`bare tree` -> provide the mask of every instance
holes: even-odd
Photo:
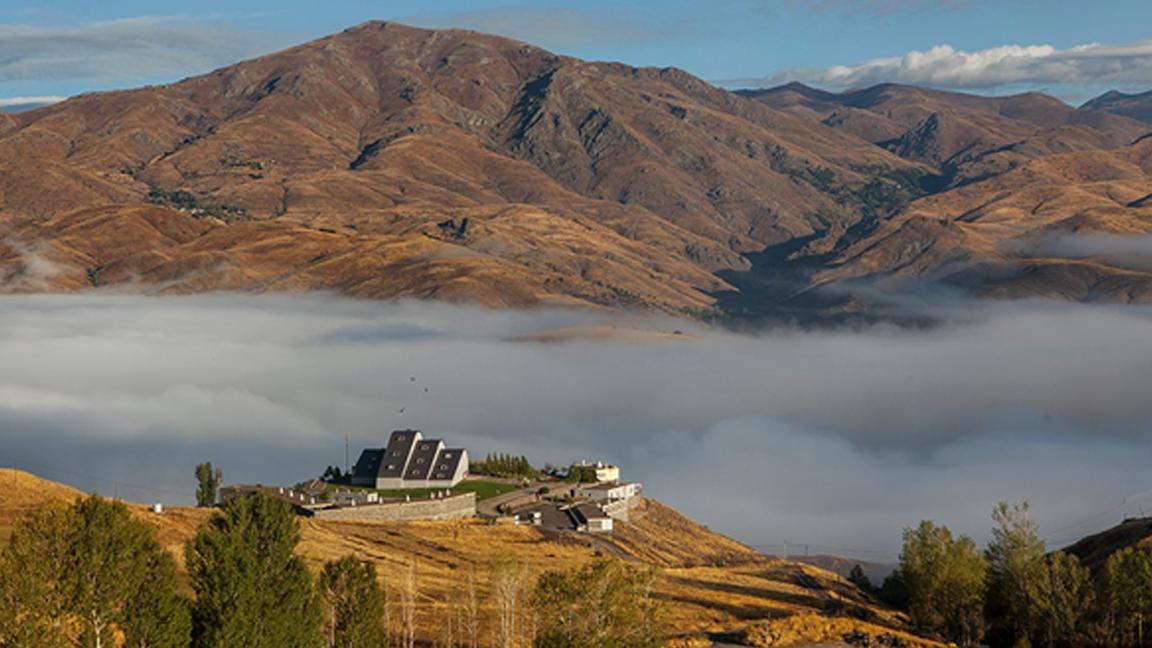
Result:
[[[461,610],[463,618],[462,629],[463,634],[462,643],[468,648],[479,648],[480,624],[479,598],[477,590],[478,585],[475,566],[471,566],[468,573],[463,603]]]
[[[417,617],[416,601],[418,594],[418,585],[417,564],[415,559],[407,565],[400,587],[401,643],[402,648],[414,648]]]
[[[497,647],[502,648],[520,648],[522,632],[521,606],[526,586],[527,576],[525,568],[513,557],[498,559],[491,572],[492,592],[497,604],[498,614],[498,624]]]

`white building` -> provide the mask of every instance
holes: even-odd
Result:
[[[602,463],[603,462],[590,463],[586,461],[582,461],[579,463],[573,464],[570,468],[570,473],[580,476],[581,481],[601,483],[616,482],[620,480],[620,470],[618,466]]]
[[[577,486],[572,493],[575,498],[588,499],[597,502],[608,502],[628,500],[639,495],[642,491],[642,484],[635,482],[626,483],[601,483]]]
[[[574,521],[577,531],[592,533],[609,533],[613,531],[614,525],[613,518],[606,513],[597,505],[593,503],[586,503],[571,507],[568,511]]]

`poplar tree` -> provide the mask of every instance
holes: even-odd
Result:
[[[193,611],[194,646],[201,648],[311,648],[322,646],[321,611],[310,575],[302,559],[293,553],[299,541],[299,531],[291,507],[286,503],[260,493],[233,500],[198,531],[185,547],[186,563],[197,598]]]
[[[987,616],[996,638],[1010,645],[1033,638],[1038,629],[1045,565],[1045,544],[1039,536],[1037,525],[1029,518],[1029,505],[1025,502],[1012,505],[1001,501],[993,512],[993,519],[996,524],[986,554],[989,563]]]
[[[600,560],[579,569],[548,572],[541,576],[536,586],[533,598],[534,607],[539,619],[539,631],[534,645],[538,648],[655,648],[663,644],[663,607],[650,594],[655,575],[653,570],[630,567],[614,560]]]
[[[320,589],[327,606],[329,646],[336,648],[381,648],[385,645],[386,637],[384,622],[384,594],[379,584],[375,566],[369,563],[363,563],[350,556],[345,556],[339,560],[326,563],[320,577]]]
[[[195,469],[195,474],[198,484],[196,495],[197,507],[210,507],[216,505],[218,491],[223,479],[221,470],[212,466],[211,462],[198,464]]]
[[[906,585],[909,598],[909,612],[914,624],[922,630],[951,640],[963,646],[973,645],[983,637],[983,610],[986,564],[975,543],[965,535],[955,539],[948,527],[938,526],[929,521],[923,521],[917,528],[904,530],[904,547],[900,559],[900,572]]]
[[[1039,607],[1036,615],[1039,619],[1039,642],[1047,646],[1064,646],[1070,648],[1089,644],[1093,638],[1093,630],[1090,626],[1096,598],[1089,571],[1075,556],[1062,552],[1054,552],[1047,557],[1041,577]]]

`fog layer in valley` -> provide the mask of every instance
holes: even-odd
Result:
[[[0,465],[16,466],[81,487],[140,501],[191,502],[193,464],[209,460],[222,467],[227,481],[288,484],[318,475],[329,464],[343,464],[345,434],[354,450],[382,444],[391,429],[414,427],[482,456],[489,451],[525,453],[537,464],[601,459],[622,464],[626,478],[643,481],[649,494],[736,538],[758,545],[809,544],[811,551],[889,560],[897,553],[901,529],[929,517],[984,540],[997,499],[1029,499],[1048,539],[1058,545],[1152,507],[1147,465],[1152,452],[1152,310],[1040,304],[961,304],[933,310],[949,324],[930,330],[777,331],[740,336],[669,319],[614,319],[617,325],[686,335],[578,338],[562,343],[523,340],[533,332],[609,323],[607,316],[563,311],[510,312],[421,303],[362,302],[322,297],[133,297],[96,295],[0,298]]]

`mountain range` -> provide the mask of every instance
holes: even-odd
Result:
[[[0,290],[12,292],[124,289],[166,293],[327,290],[367,298],[416,297],[509,306],[549,304],[762,316],[794,311],[854,312],[866,308],[872,291],[899,293],[922,281],[942,282],[981,296],[1152,302],[1152,269],[1132,244],[1152,230],[1152,95],[1105,95],[1077,109],[1044,94],[984,97],[889,84],[837,94],[794,84],[767,90],[728,92],[680,70],[577,60],[509,39],[461,30],[429,30],[373,21],[322,39],[172,84],[74,97],[62,103],[0,117]]]

